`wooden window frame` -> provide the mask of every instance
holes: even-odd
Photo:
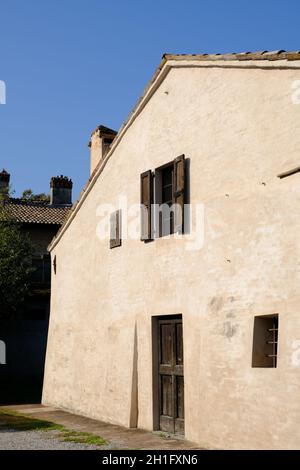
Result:
[[[168,204],[163,199],[162,195],[163,191],[162,176],[165,169],[170,168],[172,172],[172,202],[171,206],[173,205],[174,201],[173,195],[174,191],[174,160],[173,160],[159,167],[154,170],[154,202],[155,206],[154,223],[154,228],[155,238],[160,238],[174,234],[174,220],[170,226],[170,231],[165,233],[164,234],[163,227],[163,215],[161,211],[156,209],[164,204]],[[172,218],[174,219],[174,214]]]
[[[121,224],[121,210],[119,209],[111,214],[110,217],[110,249],[117,248],[115,247],[120,247],[122,244],[122,240],[121,233],[122,229]]]

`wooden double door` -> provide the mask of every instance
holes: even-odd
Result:
[[[164,317],[158,320],[158,396],[159,418],[159,426],[160,430],[176,434],[184,434],[184,379],[183,356],[183,337],[182,320],[181,315],[173,318]]]

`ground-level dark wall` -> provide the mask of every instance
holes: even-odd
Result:
[[[25,319],[12,322],[4,327],[1,332],[1,338],[4,342],[6,347],[6,364],[0,364],[0,403],[4,403],[32,401],[40,401],[43,382],[44,365],[47,341],[48,325],[49,318],[47,314],[44,320],[31,320]]]
[[[40,402],[42,392],[45,356],[46,350],[49,319],[51,285],[50,280],[50,258],[46,248],[59,229],[59,225],[25,224],[21,227],[30,237],[34,246],[34,256],[33,265],[36,269],[33,277],[30,295],[27,299],[25,304],[14,319],[7,324],[0,326],[0,340],[5,343],[6,353],[6,364],[0,364],[0,403],[27,402]]]

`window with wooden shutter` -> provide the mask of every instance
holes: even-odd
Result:
[[[141,241],[148,241],[152,239],[152,226],[151,207],[153,203],[153,181],[151,169],[141,174],[140,180],[141,192]]]
[[[174,233],[184,233],[184,214],[185,192],[185,157],[186,156],[182,155],[174,159],[174,169],[173,176],[174,174],[173,197],[173,204],[175,204],[174,217]]]
[[[111,249],[116,247],[121,246],[121,210],[116,210],[118,211],[113,212],[110,217],[110,247]]]
[[[155,169],[154,174],[149,170],[141,174],[141,240],[146,241],[154,238],[166,236],[175,233],[184,233],[184,215],[185,193],[185,156],[181,155],[170,162],[160,167]]]

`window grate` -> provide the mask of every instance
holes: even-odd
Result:
[[[278,335],[279,317],[277,313],[272,315],[255,316],[254,321],[253,344],[252,361],[252,367],[262,367],[277,368],[278,341]]]
[[[272,353],[266,354],[266,358],[267,357],[272,359],[272,367],[276,367],[277,365],[277,355],[278,335],[278,317],[273,317],[272,319],[273,323],[272,327],[267,329],[268,333],[271,337],[271,338],[266,341],[266,344],[272,346]]]

